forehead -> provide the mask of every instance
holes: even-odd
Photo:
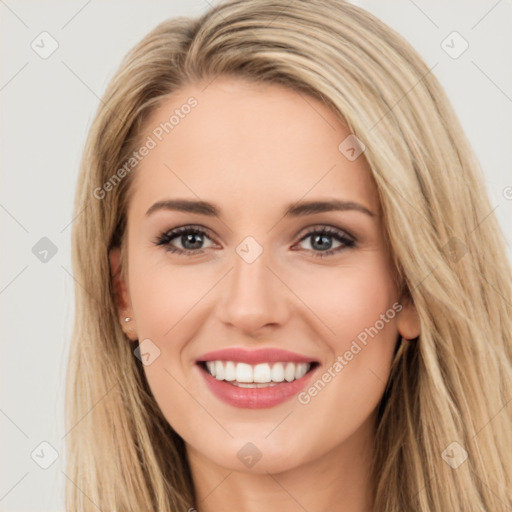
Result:
[[[335,114],[320,101],[282,86],[249,82],[220,76],[211,83],[189,85],[170,95],[148,119],[141,136],[141,143],[152,147],[136,166],[133,196],[133,208],[142,208],[157,200],[169,197],[182,197],[199,198],[250,209],[293,202],[312,197],[356,200],[375,210],[379,199],[364,155],[351,162],[339,149],[339,144],[351,134]]]

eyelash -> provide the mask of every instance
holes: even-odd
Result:
[[[193,255],[201,254],[205,251],[203,249],[195,250],[186,250],[177,248],[170,245],[171,241],[181,235],[187,234],[202,235],[206,235],[209,239],[208,231],[196,226],[183,226],[160,234],[156,239],[154,243],[158,246],[164,246],[164,249],[172,253],[179,254],[186,254],[190,253]],[[326,257],[345,249],[349,249],[356,246],[356,242],[354,238],[348,236],[345,232],[338,229],[327,226],[311,230],[304,235],[299,241],[299,243],[314,235],[320,234],[332,237],[343,244],[339,247],[323,251],[316,251],[310,250],[315,257]]]

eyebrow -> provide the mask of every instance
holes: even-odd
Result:
[[[333,199],[325,201],[311,201],[294,203],[286,207],[284,215],[287,216],[297,217],[332,211],[358,211],[372,217],[376,217],[374,213],[359,203],[351,201],[345,201]],[[205,201],[184,199],[170,199],[156,202],[146,211],[146,217],[157,211],[162,210],[176,211],[192,213],[213,217],[220,217],[220,209],[213,204]]]

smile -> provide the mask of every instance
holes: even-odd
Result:
[[[269,387],[285,381],[290,382],[301,378],[311,369],[311,363],[278,362],[272,363],[262,363],[254,365],[241,362],[216,360],[205,362],[206,370],[214,377],[218,380],[224,380],[241,387],[254,388]]]
[[[311,359],[307,356],[275,348],[249,350],[233,347],[204,354],[196,360],[196,365],[208,391],[223,402],[233,407],[251,409],[270,408],[286,402],[299,393],[306,387],[320,366],[319,362]]]

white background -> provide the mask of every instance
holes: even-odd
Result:
[[[99,99],[125,53],[159,22],[178,15],[199,15],[209,6],[206,0],[129,1],[125,0],[38,1],[0,0],[1,69],[0,74],[1,127],[1,176],[0,199],[1,248],[0,287],[1,320],[0,485],[0,510],[7,512],[63,510],[64,429],[63,416],[64,377],[73,317],[74,278],[71,273],[70,239],[75,182],[84,141]],[[436,65],[434,72],[445,88],[484,168],[491,202],[506,235],[511,256],[512,210],[511,134],[512,130],[511,4],[509,0],[490,1],[418,0],[371,0],[358,2],[405,36],[420,53],[429,67]],[[459,32],[470,46],[457,60],[449,57],[440,44],[453,30]],[[31,43],[42,31],[48,31],[60,46],[48,59],[42,59],[31,47]],[[48,469],[41,469],[30,456],[43,440],[51,444],[60,455]],[[32,248],[42,237],[50,238],[58,252],[44,264],[32,253]],[[48,446],[37,451],[48,455]]]

